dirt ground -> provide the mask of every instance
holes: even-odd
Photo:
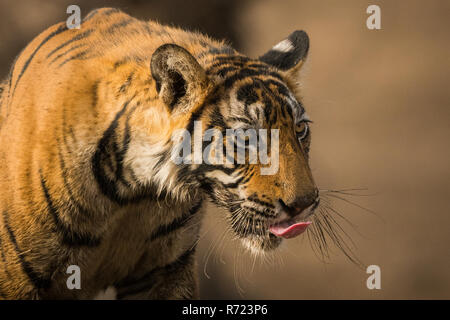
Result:
[[[450,42],[450,1],[305,1],[301,0],[223,1],[194,1],[191,7],[180,7],[184,1],[95,1],[61,1],[1,0],[0,8],[0,73],[6,77],[9,66],[24,45],[46,27],[66,17],[65,9],[68,4],[79,4],[83,10],[93,7],[112,6],[119,7],[134,15],[202,30],[216,37],[226,37],[243,52],[253,57],[258,56],[296,29],[307,30],[311,40],[309,59],[303,71],[304,104],[313,122],[311,164],[315,178],[321,189],[367,188],[366,196],[348,196],[344,198],[373,210],[373,214],[339,199],[332,199],[333,206],[356,226],[356,230],[342,224],[356,245],[356,252],[363,263],[381,267],[381,290],[369,290],[366,286],[367,273],[351,263],[336,249],[325,263],[314,254],[305,235],[286,242],[274,257],[253,260],[229,234],[222,238],[224,212],[210,205],[198,254],[202,298],[293,299],[381,299],[450,298],[450,221],[449,200],[450,180],[448,147],[450,110]],[[372,3],[381,7],[381,30],[368,30],[366,26],[366,9]]]

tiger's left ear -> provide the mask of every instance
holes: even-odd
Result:
[[[285,39],[274,46],[267,52],[259,58],[259,60],[271,65],[286,73],[294,75],[302,66],[307,56],[309,48],[309,38],[306,32],[297,30],[292,33]]]
[[[152,56],[150,65],[151,69],[151,73],[156,83],[156,89],[158,94],[164,103],[169,107],[171,111],[177,108],[182,108],[182,110],[186,110],[197,104],[205,93],[206,89],[209,85],[209,81],[204,70],[193,56],[184,48],[174,44],[165,44],[156,49]]]

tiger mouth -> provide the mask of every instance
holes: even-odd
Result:
[[[291,218],[285,218],[279,219],[273,222],[269,227],[269,231],[274,235],[278,237],[287,239],[296,237],[306,231],[308,227],[312,222],[310,219],[313,214],[315,209],[319,206],[319,200],[316,200],[311,206],[304,210],[299,214]]]
[[[290,219],[270,226],[269,229],[271,233],[278,237],[281,237],[287,239],[299,236],[301,234],[306,231],[308,227],[313,222],[309,221],[304,221],[296,222],[295,219]]]

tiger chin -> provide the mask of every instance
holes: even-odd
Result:
[[[226,210],[229,227],[251,252],[267,252],[276,249],[283,239],[298,236],[307,229],[319,201],[318,193],[308,162],[311,135],[309,118],[301,101],[298,74],[307,56],[310,41],[304,31],[295,31],[258,58],[249,58],[224,43],[200,34],[133,18],[117,9],[106,8],[95,10],[85,17],[79,29],[68,29],[65,22],[54,25],[37,36],[17,57],[6,80],[0,86],[0,269],[0,299],[90,299],[111,286],[117,299],[190,299],[198,297],[195,251],[203,215],[202,204],[207,199]],[[249,161],[250,153],[245,153],[245,162],[234,161],[237,153],[225,154],[226,161],[211,162],[220,152],[207,153],[203,162],[187,154],[179,164],[173,158],[178,155],[177,132],[215,132],[222,138],[224,151],[232,144],[233,139],[224,138],[228,129],[261,132],[277,131],[276,139],[269,135],[269,161],[276,161],[276,170],[267,175],[264,170],[275,163]],[[80,269],[79,285],[74,288],[68,285],[68,267]]]

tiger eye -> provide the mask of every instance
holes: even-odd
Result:
[[[306,130],[306,123],[302,121],[303,122],[301,122],[297,124],[296,125],[295,129],[297,134],[301,134],[302,133]]]
[[[300,141],[304,139],[307,136],[308,132],[308,126],[306,122],[307,121],[303,121],[297,124],[296,125],[296,129],[295,127],[297,137],[299,140]]]

